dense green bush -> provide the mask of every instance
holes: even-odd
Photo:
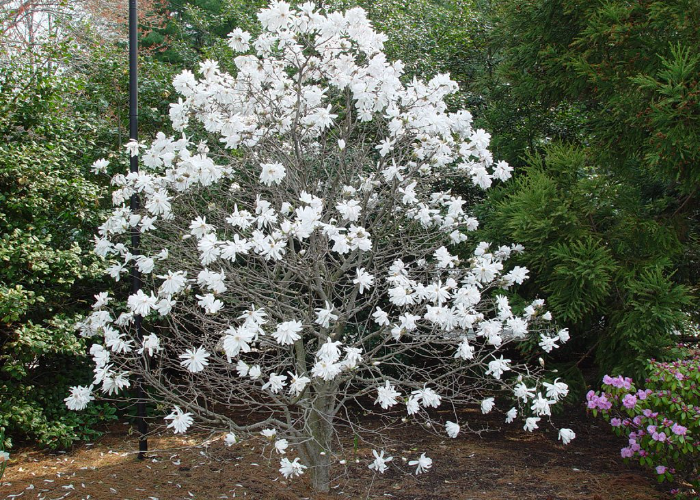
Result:
[[[533,271],[527,294],[547,299],[558,319],[572,330],[570,361],[578,365],[589,354],[595,354],[598,367],[608,372],[641,375],[647,358],[662,355],[685,319],[684,310],[693,313],[692,289],[698,285],[698,226],[700,207],[697,188],[700,169],[698,142],[700,111],[698,73],[700,66],[700,3],[686,0],[629,2],[614,0],[602,3],[579,0],[530,0],[503,2],[482,11],[493,28],[488,36],[498,64],[493,72],[483,71],[480,81],[488,105],[482,118],[494,135],[494,152],[519,167],[516,182],[491,194],[483,209],[484,237],[500,243],[519,241],[527,247],[522,259]]]
[[[674,281],[674,258],[679,258],[683,247],[676,233],[647,211],[632,188],[624,191],[609,178],[593,174],[583,148],[553,144],[547,147],[541,156],[533,156],[517,180],[491,197],[484,208],[487,221],[481,235],[499,242],[506,240],[522,242],[526,251],[515,259],[532,270],[532,279],[524,288],[525,294],[545,296],[556,318],[571,329],[573,348],[581,353],[592,352],[603,369],[640,375],[647,359],[656,356],[674,341],[671,332],[682,328],[687,318],[684,312],[692,303],[688,287]]]
[[[69,97],[84,93],[84,81],[53,76],[48,69],[31,70],[21,65],[8,65],[0,68],[0,256],[0,366],[0,428],[7,437],[29,438],[49,447],[65,447],[77,438],[89,436],[93,422],[112,415],[114,410],[104,405],[85,415],[66,412],[63,401],[70,385],[91,380],[90,368],[83,362],[85,345],[74,330],[74,321],[87,309],[103,269],[90,252],[92,236],[100,215],[99,199],[104,189],[90,179],[89,167],[97,152],[93,139],[97,134],[94,116],[86,116],[71,106]]]

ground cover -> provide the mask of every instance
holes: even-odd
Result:
[[[111,426],[104,437],[91,444],[84,444],[67,453],[50,453],[27,447],[16,450],[2,482],[0,498],[73,499],[173,500],[190,499],[212,500],[242,498],[269,500],[392,499],[396,500],[539,499],[644,500],[669,498],[664,492],[668,486],[657,486],[647,471],[623,464],[619,457],[619,449],[624,444],[602,425],[579,412],[570,427],[578,434],[576,440],[566,447],[559,445],[554,430],[529,433],[520,428],[502,424],[499,417],[465,408],[462,417],[474,428],[494,430],[475,435],[463,433],[455,440],[406,426],[391,436],[398,445],[390,451],[397,465],[381,476],[366,468],[372,451],[359,445],[349,458],[347,473],[332,482],[332,493],[326,496],[311,491],[308,475],[288,482],[277,472],[279,459],[268,447],[267,459],[260,456],[261,440],[240,443],[228,448],[221,437],[195,433],[184,437],[163,433],[152,436],[149,443],[152,450],[144,462],[136,460],[137,438],[124,423]],[[434,469],[418,477],[402,472],[408,469],[401,457],[414,459],[418,449],[434,459]]]

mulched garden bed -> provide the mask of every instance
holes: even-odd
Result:
[[[308,474],[293,480],[286,480],[279,475],[279,457],[265,458],[259,453],[263,442],[256,440],[226,447],[220,437],[198,434],[178,436],[165,432],[149,439],[151,451],[145,461],[136,460],[137,438],[126,424],[112,425],[96,443],[79,445],[69,453],[51,453],[29,447],[14,450],[0,489],[0,498],[12,499],[179,500],[200,499],[207,500],[248,498],[258,500],[343,499],[448,500],[488,499],[542,499],[641,500],[669,498],[667,485],[657,485],[651,472],[623,464],[619,452],[622,442],[608,431],[605,423],[589,418],[581,411],[555,419],[576,431],[577,437],[567,448],[558,443],[555,429],[544,429],[531,433],[523,431],[521,427],[503,424],[500,415],[481,415],[478,411],[465,409],[460,417],[474,428],[487,427],[501,430],[478,435],[462,433],[456,440],[428,433],[417,426],[405,426],[391,436],[401,447],[389,450],[397,465],[381,476],[368,469],[372,450],[360,447],[353,456],[361,460],[357,464],[351,459],[346,470],[333,470],[343,474],[333,482],[332,495],[322,495],[310,491]],[[420,476],[406,474],[410,469],[401,459],[413,460],[423,452],[433,459],[433,470]]]

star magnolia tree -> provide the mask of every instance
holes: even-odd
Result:
[[[150,147],[130,143],[130,154],[139,154],[146,171],[113,177],[115,211],[101,227],[95,251],[114,262],[108,272],[118,281],[134,264],[143,276],[144,288],[120,303],[105,293],[98,295],[93,313],[80,325],[83,335],[105,339],[90,349],[96,363],[94,383],[108,396],[128,387],[134,375],[144,380],[151,396],[172,406],[167,425],[179,434],[194,426],[220,430],[229,445],[246,436],[267,439],[281,458],[280,472],[288,478],[310,472],[315,489],[329,490],[331,464],[348,464],[341,436],[357,436],[375,450],[368,467],[383,473],[390,462],[382,429],[412,419],[455,438],[460,430],[459,419],[435,420],[434,407],[454,412],[457,405],[479,402],[484,413],[493,409],[497,390],[513,394],[506,421],[521,420],[529,431],[568,390],[563,382],[545,383],[540,370],[504,358],[510,344],[533,334],[547,352],[568,339],[566,332],[552,333],[545,325],[551,318],[539,300],[515,316],[504,296],[492,297],[491,290],[520,284],[528,275],[522,267],[503,273],[503,263],[519,246],[494,248],[483,242],[468,260],[456,257],[456,248],[478,224],[461,199],[446,188],[456,181],[485,188],[510,176],[510,166],[492,161],[487,132],[473,129],[469,112],[448,113],[444,98],[458,89],[446,75],[403,83],[401,62],[388,62],[382,52],[384,36],[373,31],[362,9],[324,14],[307,3],[295,9],[280,1],[257,14],[263,29],[257,39],[238,29],[230,35],[230,47],[237,52],[235,77],[221,71],[215,61],[202,62],[198,77],[186,70],[173,81],[181,97],[169,113],[180,140],[160,134]],[[93,399],[93,387],[75,387],[65,403],[79,411]],[[143,253],[132,254],[126,241],[133,230],[142,233]],[[408,463],[417,474],[429,470],[433,460],[423,454]],[[353,416],[376,412],[387,416],[367,429]],[[146,335],[135,338],[134,319],[142,316]],[[143,208],[132,212],[126,202],[136,192]],[[560,436],[567,443],[574,434],[564,429]]]

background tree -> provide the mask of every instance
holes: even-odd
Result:
[[[488,104],[484,117],[497,138],[493,150],[524,169],[519,181],[494,194],[484,209],[486,236],[523,242],[527,250],[520,260],[538,271],[531,295],[547,297],[558,317],[575,332],[580,356],[593,351],[602,369],[639,375],[647,358],[661,356],[688,319],[683,311],[692,312],[690,288],[697,286],[698,234],[697,176],[698,64],[698,2],[677,1],[609,2],[602,4],[572,0],[562,1],[537,0],[524,2],[505,2],[487,12],[494,25],[491,39],[501,60],[491,79],[484,80]]]

